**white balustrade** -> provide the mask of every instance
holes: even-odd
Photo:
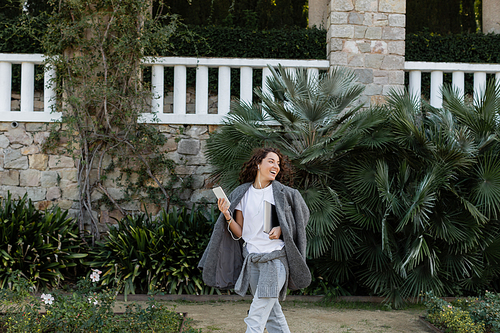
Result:
[[[263,90],[269,92],[265,84],[266,78],[273,75],[267,65],[275,67],[281,65],[287,69],[304,68],[311,77],[319,75],[319,70],[329,70],[329,60],[252,59],[232,58],[157,57],[159,58],[145,58],[142,64],[152,67],[152,90],[151,113],[144,113],[140,121],[176,124],[220,124],[224,116],[229,112],[231,100],[231,69],[240,69],[240,100],[251,104],[253,100],[253,82],[255,69],[262,69]],[[56,98],[55,85],[56,73],[54,69],[46,66],[44,76],[44,111],[34,111],[34,91],[35,65],[44,65],[44,56],[40,54],[0,54],[0,121],[41,122],[52,122],[60,119],[61,113],[52,112],[56,105]],[[20,111],[11,111],[12,77],[12,64],[21,64],[21,103]],[[173,113],[164,112],[165,89],[164,72],[165,67],[174,67],[173,104]],[[217,114],[209,114],[209,68],[218,68],[218,97]],[[196,68],[195,96],[195,114],[187,114],[187,68]]]
[[[487,74],[495,74],[496,83],[500,85],[500,64],[481,64],[459,63],[446,63],[424,62],[405,62],[405,71],[409,72],[409,84],[408,91],[414,97],[421,98],[421,72],[431,72],[430,102],[431,106],[439,108],[442,107],[442,100],[441,91],[443,84],[443,73],[452,73],[452,87],[457,90],[463,99],[465,91],[465,81],[464,77],[465,73],[473,73],[474,77],[474,97],[476,102],[478,98],[484,92],[486,85]]]
[[[55,70],[46,66],[44,70],[44,111],[34,111],[34,97],[35,65],[44,65],[44,56],[41,54],[0,54],[0,121],[37,122],[48,122],[60,120],[61,113],[52,112],[56,103],[55,82]],[[15,111],[11,110],[12,79],[12,64],[21,64],[21,92],[20,111]]]

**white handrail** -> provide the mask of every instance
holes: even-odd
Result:
[[[452,84],[454,88],[458,90],[463,99],[465,90],[464,85],[464,73],[474,73],[474,97],[479,96],[483,93],[486,86],[486,82],[487,74],[495,74],[496,83],[500,85],[500,64],[481,64],[461,63],[417,62],[405,62],[405,71],[409,72],[409,92],[412,96],[420,98],[421,94],[421,72],[431,72],[431,81],[430,102],[431,106],[438,108],[442,108],[442,96],[441,91],[443,83],[443,73],[452,73]]]
[[[271,73],[267,66],[276,66],[281,65],[286,68],[304,68],[312,75],[316,75],[321,70],[328,70],[330,65],[328,60],[257,59],[235,58],[161,57],[153,58],[145,57],[142,64],[152,67],[152,94],[151,113],[143,113],[140,121],[174,124],[220,124],[224,116],[229,112],[231,99],[231,69],[240,69],[240,100],[252,103],[254,69],[262,69],[263,82]],[[43,65],[45,58],[43,54],[0,54],[0,121],[50,122],[60,120],[61,113],[50,113],[56,102],[54,86],[50,85],[55,82],[55,70],[46,67],[44,83],[44,112],[34,112],[33,107],[34,77],[34,65]],[[21,111],[11,111],[12,64],[21,64],[22,68],[21,87]],[[173,113],[164,113],[164,67],[174,67],[173,104]],[[186,83],[187,77],[186,72],[188,67],[196,68],[196,83],[195,114],[187,113],[186,96],[187,90]],[[218,68],[218,97],[217,114],[209,114],[209,92],[208,88],[209,68]]]

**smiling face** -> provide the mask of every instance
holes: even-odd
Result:
[[[262,160],[260,164],[258,164],[258,170],[256,180],[256,182],[260,181],[263,187],[267,186],[270,182],[274,180],[278,174],[280,170],[280,160],[277,154],[273,152],[269,152]]]

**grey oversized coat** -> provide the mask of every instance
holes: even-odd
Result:
[[[272,184],[275,204],[284,242],[289,269],[288,289],[295,290],[307,287],[311,281],[311,275],[306,262],[306,234],[305,229],[309,219],[309,210],[298,190],[286,186],[274,180]],[[209,243],[198,265],[203,271],[203,279],[206,285],[222,289],[229,289],[234,287],[240,273],[243,260],[242,251],[243,240],[234,241],[227,229],[227,223],[224,216],[220,214],[215,226]],[[228,197],[231,204],[229,209],[232,215],[236,207],[252,184],[246,183],[236,188]]]

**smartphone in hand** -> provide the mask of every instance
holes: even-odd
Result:
[[[220,186],[212,189],[214,190],[213,191],[216,196],[218,199],[222,198],[226,200],[226,204],[225,207],[229,207],[230,206],[230,202],[227,197],[222,188]]]

